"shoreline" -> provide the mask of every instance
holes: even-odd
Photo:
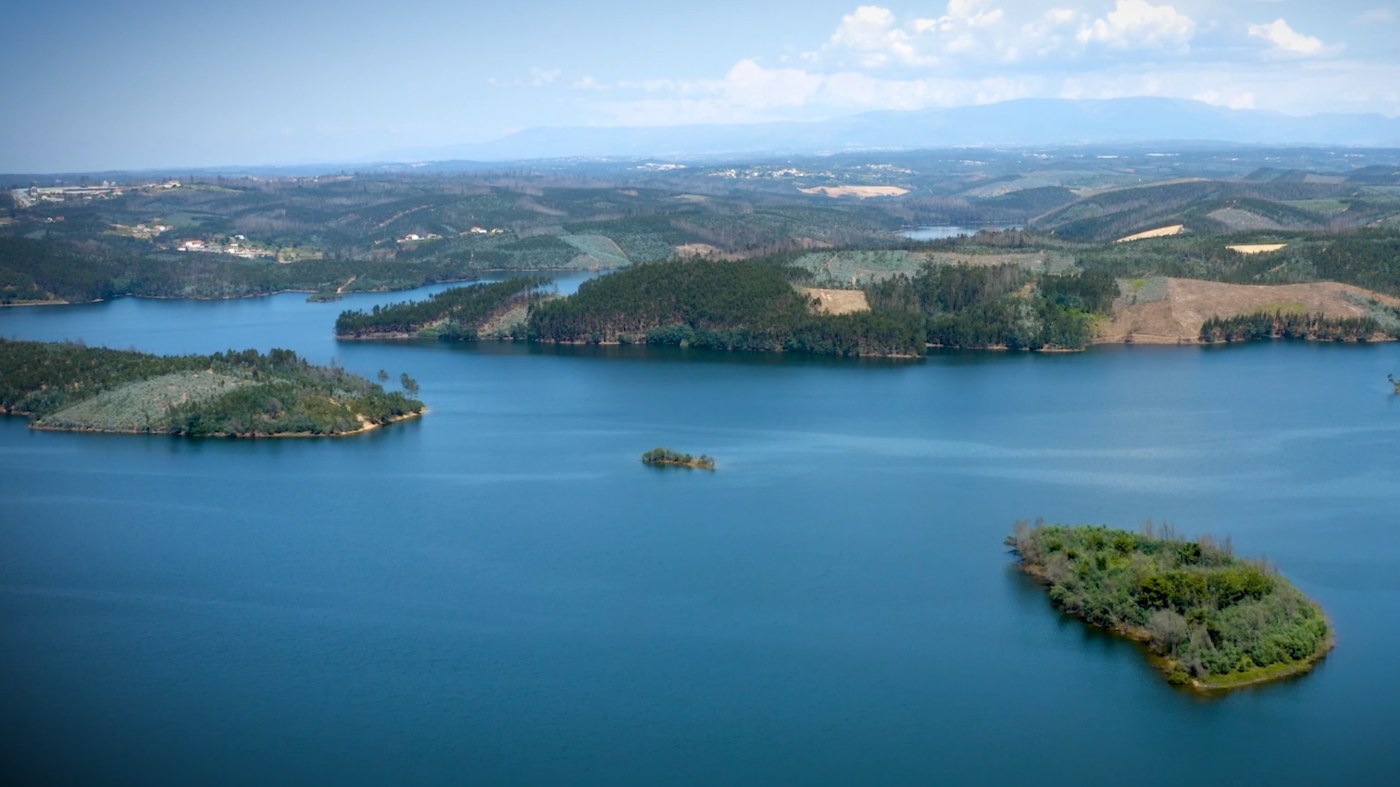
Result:
[[[218,433],[194,436],[159,430],[111,429],[83,427],[68,427],[41,425],[31,421],[27,427],[33,431],[123,435],[172,437],[188,439],[282,439],[344,438],[361,435],[387,426],[421,417],[429,412],[429,408],[425,407],[420,411],[390,418],[380,423],[369,422],[366,418],[359,428],[350,431],[319,434],[307,432],[260,433]],[[18,417],[32,417],[31,413],[3,411],[4,415]]]
[[[81,306],[115,301],[122,298],[134,298],[165,301],[184,300],[203,302],[234,301],[297,293],[312,295],[327,291],[318,289],[298,288],[289,288],[274,291],[225,296],[177,296],[124,293],[111,297],[76,302],[58,299],[53,300],[0,303],[0,308],[44,306]],[[593,273],[614,268],[567,268],[534,270],[509,268],[476,269],[471,277],[441,279],[401,288],[357,290],[348,292],[335,291],[339,295],[374,294],[405,292],[441,284],[457,284],[480,281],[481,275],[517,273],[537,275]]]
[[[1063,610],[1057,606],[1055,611],[1093,628],[1130,641],[1140,648],[1149,661],[1171,685],[1176,685],[1202,695],[1221,695],[1232,691],[1306,674],[1314,669],[1335,647],[1334,629],[1319,606],[1318,611],[1328,622],[1329,636],[1318,651],[1301,660],[1271,665],[1246,672],[1202,678],[1189,675],[1179,662],[1152,650],[1149,646],[1151,635],[1146,629],[1121,625],[1103,626]],[[1017,569],[1044,587],[1052,584],[1041,568],[1018,561]],[[1181,684],[1172,680],[1173,674],[1188,674],[1187,680]]]

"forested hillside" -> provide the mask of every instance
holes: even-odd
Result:
[[[585,282],[573,296],[538,304],[530,315],[529,329],[532,339],[550,342],[614,342],[690,346],[732,350],[805,352],[841,355],[919,355],[925,347],[922,320],[915,316],[886,310],[836,316],[813,313],[813,303],[793,286],[792,278],[801,273],[775,261],[681,261],[641,265]]]
[[[519,308],[522,321],[531,297],[546,280],[526,277],[517,277],[501,282],[453,288],[436,294],[423,301],[408,301],[373,307],[370,311],[350,310],[342,312],[336,322],[335,331],[338,338],[372,338],[378,336],[420,336],[459,340],[475,340],[488,321]],[[507,334],[514,325],[505,326]]]
[[[1108,313],[1119,290],[1114,277],[1102,272],[1055,274],[1035,274],[1016,264],[984,266],[964,265],[926,266],[912,277],[899,275],[867,286],[866,291],[872,308],[920,315],[925,319],[928,341],[938,346],[958,348],[1059,349],[1082,349],[1093,337],[1096,316]]]

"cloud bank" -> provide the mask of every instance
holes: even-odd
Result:
[[[1012,7],[1009,0],[949,0],[939,14],[905,16],[879,4],[859,5],[834,20],[829,36],[813,43],[789,42],[790,52],[775,58],[756,53],[711,78],[601,82],[583,74],[572,81],[575,89],[588,93],[588,104],[598,124],[655,125],[821,118],[875,109],[912,109],[988,103],[1026,97],[1109,98],[1140,95],[1189,98],[1221,106],[1295,112],[1380,110],[1400,115],[1400,63],[1341,60],[1347,44],[1327,41],[1298,28],[1287,19],[1219,18],[1154,0],[1091,0],[1080,7]],[[1360,15],[1378,25],[1391,18],[1388,9],[1375,9]],[[1255,5],[1240,12],[1265,11],[1277,13],[1279,6]]]

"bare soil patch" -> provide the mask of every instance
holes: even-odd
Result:
[[[1264,311],[1305,312],[1334,317],[1365,317],[1368,311],[1361,299],[1369,299],[1394,308],[1400,308],[1400,299],[1349,285],[1332,282],[1284,285],[1242,285],[1196,280],[1167,278],[1165,297],[1137,301],[1131,294],[1122,297],[1115,303],[1114,316],[1102,326],[1096,341],[1100,343],[1140,343],[1163,344],[1194,343],[1198,341],[1202,324],[1210,317],[1225,318]]]
[[[810,298],[815,298],[818,303],[815,311],[825,314],[838,315],[869,311],[870,309],[865,292],[860,290],[825,289],[802,287],[801,291]]]
[[[1241,254],[1254,254],[1265,253],[1279,250],[1286,247],[1288,243],[1279,243],[1275,244],[1248,244],[1228,245],[1226,248]]]
[[[710,244],[696,242],[678,245],[674,247],[677,256],[683,258],[692,258],[696,257],[710,259],[737,259],[739,255],[726,252],[719,248]]]
[[[1175,235],[1181,233],[1185,226],[1181,224],[1177,224],[1132,234],[1118,239],[1115,243],[1122,243],[1145,239]]]
[[[900,196],[909,193],[909,189],[897,186],[877,185],[864,186],[860,185],[842,185],[840,186],[820,186],[808,188],[800,188],[799,191],[808,194],[822,194],[834,198],[846,196],[855,196],[862,199],[873,197]]]

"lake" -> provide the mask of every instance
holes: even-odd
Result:
[[[0,662],[4,763],[9,783],[259,784],[984,784],[1389,783],[1399,767],[1400,539],[1400,402],[1384,379],[1400,369],[1400,346],[1326,346],[1278,343],[1224,348],[1113,347],[1078,354],[942,353],[919,362],[851,361],[661,349],[335,342],[330,329],[339,310],[409,297],[365,294],[321,305],[290,294],[229,302],[123,300],[87,306],[0,310],[0,337],[73,340],[166,353],[281,346],[362,374],[410,372],[432,411],[423,418],[350,439],[237,441],[30,432],[20,418],[0,419]],[[1240,554],[1266,557],[1329,612],[1339,645],[1314,673],[1211,700],[1169,687],[1135,647],[1056,614],[1042,591],[1016,570],[1001,541],[1018,518],[1137,526],[1149,516],[1193,534],[1231,535]],[[716,473],[645,468],[639,454],[658,445],[717,457]]]
[[[919,241],[943,240],[947,239],[974,235],[981,230],[999,231],[1010,229],[1016,229],[1020,227],[1003,225],[984,225],[973,227],[969,227],[954,225],[932,225],[917,227],[905,230],[900,233],[903,237]]]

